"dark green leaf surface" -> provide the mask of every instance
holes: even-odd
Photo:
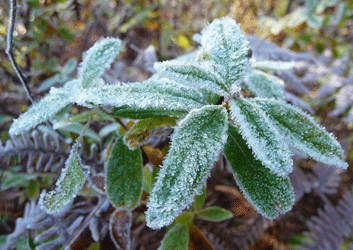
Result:
[[[142,174],[142,157],[140,149],[131,150],[124,144],[122,136],[114,144],[105,166],[106,170],[106,191],[112,204],[116,207],[121,207],[134,209],[139,203],[142,192],[143,175]]]
[[[253,156],[252,150],[248,147],[246,142],[240,134],[238,128],[231,124],[230,123],[228,133],[228,139],[224,149],[224,154],[233,171],[236,182],[241,189],[245,197],[254,207],[257,211],[266,217],[272,219],[277,217],[279,213],[284,213],[290,210],[294,202],[294,193],[288,177],[281,177],[274,174]]]
[[[189,235],[189,227],[187,226],[176,223],[165,235],[163,239],[162,243],[158,250],[172,250],[170,249],[177,250],[186,250],[188,249]]]

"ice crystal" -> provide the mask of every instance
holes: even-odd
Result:
[[[330,134],[322,127],[317,124],[312,117],[300,110],[282,101],[278,101],[265,99],[260,99],[256,98],[254,100],[268,116],[271,121],[275,126],[283,135],[286,139],[287,143],[316,160],[326,164],[333,165],[343,168],[345,168],[349,165],[340,158],[343,156],[343,151],[340,145],[331,133]]]
[[[255,69],[252,69],[247,72],[244,78],[244,83],[245,87],[248,91],[256,96],[266,98],[284,99],[284,90],[283,92],[284,83],[281,79],[274,76]]]
[[[181,62],[177,60],[172,61],[168,61],[160,63],[156,63],[154,66],[157,71],[157,73],[181,83],[200,89],[204,89],[210,92],[216,93],[220,95],[226,95],[228,89],[223,79],[214,69],[211,62],[207,61],[201,61]]]
[[[243,137],[247,142],[249,146],[253,151],[255,157],[263,163],[263,165],[270,169],[274,173],[281,176],[284,176],[290,173],[292,169],[293,162],[291,158],[291,153],[287,145],[276,129],[265,114],[256,103],[251,100],[240,97],[230,101],[231,113],[236,123],[239,127]]]
[[[147,223],[150,228],[160,228],[169,224],[186,208],[192,203],[195,195],[201,192],[203,182],[209,176],[211,167],[222,149],[227,137],[227,130],[228,126],[227,113],[224,109],[218,106],[205,106],[203,108],[191,111],[189,115],[182,120],[172,136],[172,143],[168,154],[165,159],[147,205]]]
[[[90,87],[94,80],[99,77],[103,74],[105,69],[108,68],[115,58],[120,50],[121,42],[118,38],[104,38],[95,43],[90,49],[83,54],[83,60],[78,69],[78,78],[82,80],[82,87]]]
[[[202,48],[217,64],[223,66],[219,69],[219,73],[225,81],[228,90],[233,84],[238,85],[240,84],[244,73],[249,65],[249,61],[246,56],[249,48],[248,43],[243,31],[240,28],[238,24],[236,24],[234,20],[228,17],[215,20],[202,31],[202,41],[201,39]]]
[[[45,121],[67,105],[71,102],[71,96],[70,92],[64,91],[63,89],[59,89],[52,87],[49,94],[44,97],[38,102],[30,107],[26,112],[20,115],[18,119],[14,119],[14,121],[9,131],[10,134],[18,135],[21,131],[28,130]]]
[[[69,157],[65,163],[65,168],[62,169],[62,173],[57,181],[55,190],[48,193],[42,193],[40,198],[40,202],[45,211],[49,213],[55,213],[66,205],[74,198],[75,198],[78,192],[82,187],[88,175],[89,167],[85,166],[81,163],[81,159],[77,151],[77,145],[74,146],[70,153]]]

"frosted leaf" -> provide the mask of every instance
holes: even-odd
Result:
[[[105,165],[106,175],[106,191],[111,202],[117,208],[121,207],[131,209],[135,208],[139,204],[142,191],[142,183],[143,179],[142,172],[142,157],[140,149],[131,150],[124,144],[122,136],[115,142]]]
[[[62,72],[62,74],[67,75],[71,74],[75,69],[77,65],[77,59],[75,58],[70,58],[65,64],[63,67]]]
[[[312,114],[314,113],[314,109],[310,106],[304,101],[298,97],[294,95],[289,92],[284,92],[286,101],[291,103],[291,104],[304,110]]]
[[[81,79],[83,87],[91,87],[92,82],[103,74],[105,69],[108,68],[115,58],[120,50],[121,42],[118,38],[105,38],[98,41],[87,51],[83,55],[83,60],[78,69],[78,78]]]
[[[296,62],[292,61],[293,62],[275,61],[269,60],[259,61],[252,59],[251,61],[250,59],[251,65],[254,68],[267,71],[272,70],[288,70],[293,68]]]
[[[288,144],[311,157],[315,160],[327,164],[343,168],[347,168],[349,165],[340,159],[343,155],[343,151],[340,145],[333,135],[328,133],[325,129],[316,123],[313,118],[299,109],[282,101],[269,100],[256,98],[254,102],[258,104],[274,125],[284,136]]]
[[[146,111],[153,114],[153,111],[165,114],[164,116],[169,116],[168,114],[182,116],[189,112],[191,109],[203,107],[207,102],[201,93],[197,90],[164,78],[165,79],[150,80],[140,83],[138,82],[125,85],[108,85],[97,88],[79,89],[76,98],[76,103],[84,106],[101,105],[108,105],[116,107],[121,107],[125,112],[140,113]]]
[[[252,150],[247,146],[247,142],[243,139],[239,132],[238,128],[231,124],[229,124],[228,137],[227,142],[224,148],[224,154],[233,171],[234,176],[237,183],[246,198],[260,214],[268,218],[273,219],[277,217],[279,213],[285,213],[291,209],[295,199],[294,192],[288,177],[282,177],[272,173],[269,169],[264,166],[261,161],[257,160],[253,155]]]
[[[54,128],[56,129],[60,129],[65,131],[75,133],[79,135],[84,131],[82,135],[90,138],[98,142],[101,142],[101,139],[97,133],[91,129],[86,128],[85,130],[84,127],[82,124],[74,122],[71,123],[57,124],[55,124]],[[59,125],[61,126],[58,126]]]
[[[194,201],[194,196],[201,193],[204,182],[209,175],[212,166],[222,149],[227,137],[228,119],[227,111],[219,106],[206,106],[200,109],[193,110],[182,120],[181,120],[171,138],[172,142],[169,152],[164,161],[156,182],[150,196],[150,200],[147,204],[147,225],[151,228],[159,228],[171,224],[178,215]]]
[[[353,104],[353,85],[349,85],[342,87],[339,92],[335,95],[336,102],[335,103],[335,109],[327,114],[331,117],[336,116],[342,114],[349,106]]]
[[[186,250],[188,249],[189,239],[189,228],[188,226],[177,223],[171,227],[165,235],[158,250],[171,250],[169,249],[178,250]]]
[[[210,92],[216,93],[220,95],[226,95],[228,88],[220,75],[216,73],[213,67],[211,62],[207,61],[200,61],[182,62],[176,60],[172,61],[167,61],[153,64],[157,72],[157,73],[161,75],[176,81],[183,84],[191,86],[195,88],[205,89]]]
[[[164,117],[162,118],[149,118],[140,120],[135,123],[126,133],[124,137],[124,143],[132,150],[146,143],[149,137],[153,132],[153,129],[160,128],[167,126],[175,126],[176,124],[175,118]]]
[[[219,73],[225,81],[226,87],[228,90],[233,84],[240,85],[244,72],[249,67],[249,61],[246,56],[249,48],[247,40],[243,32],[233,19],[226,17],[219,19],[215,20],[202,31],[202,38],[201,42],[203,51],[207,53],[210,57],[210,58],[223,67],[219,71]]]
[[[284,93],[283,89],[284,85],[284,81],[281,79],[274,76],[255,69],[250,69],[246,74],[244,78],[244,88],[254,95],[260,97],[267,98],[284,99]]]
[[[40,203],[46,212],[51,214],[56,212],[62,208],[75,198],[77,194],[81,189],[88,175],[89,171],[89,167],[82,164],[80,156],[77,151],[77,144],[75,144],[72,149],[68,158],[65,163],[65,168],[63,168],[60,176],[56,183],[56,187],[54,191],[50,191],[49,193],[43,193],[40,198]]]
[[[34,104],[24,113],[20,115],[18,119],[14,119],[14,121],[8,133],[17,135],[22,131],[28,130],[45,121],[49,118],[54,115],[63,108],[71,102],[71,93],[62,89],[59,89],[52,87],[49,93],[38,102]]]
[[[284,176],[290,173],[292,169],[293,162],[291,158],[291,152],[288,147],[288,146],[270,121],[267,116],[254,101],[240,97],[230,101],[231,116],[232,115],[236,123],[239,127],[242,135],[253,152],[256,159],[260,160],[264,166],[271,170],[271,172],[280,176]]]

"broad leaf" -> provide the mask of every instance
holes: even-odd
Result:
[[[167,126],[175,126],[176,124],[175,118],[163,117],[165,118],[149,118],[140,120],[135,123],[128,131],[125,135],[124,137],[124,141],[125,143],[130,149],[134,149],[142,145],[146,142],[153,131],[153,129],[157,128],[161,128]]]
[[[104,72],[105,69],[108,68],[115,58],[120,50],[121,42],[118,38],[105,38],[98,41],[87,51],[83,55],[83,60],[78,69],[78,77],[82,82],[82,86],[86,88],[87,87],[92,87],[92,84],[96,78],[100,77]]]
[[[315,160],[326,164],[333,165],[343,168],[347,168],[348,164],[340,159],[343,155],[343,151],[340,145],[331,133],[330,134],[322,127],[316,123],[312,117],[295,107],[284,102],[264,99],[258,99],[256,98],[254,102],[258,104],[261,108],[268,116],[271,121],[286,139],[288,144],[311,157]]]
[[[216,93],[220,95],[226,95],[228,89],[226,86],[224,81],[221,76],[217,74],[212,66],[211,62],[207,61],[201,61],[181,62],[176,60],[157,63],[155,63],[154,66],[158,73],[164,76],[183,84],[196,88],[200,89],[204,89],[210,92]]]
[[[236,182],[242,191],[245,197],[253,206],[257,211],[266,217],[272,219],[277,217],[279,213],[284,213],[290,210],[294,202],[294,193],[288,177],[281,177],[270,172],[262,163],[253,156],[252,150],[248,147],[247,143],[240,134],[238,128],[231,124],[230,123],[228,132],[229,136],[226,144],[224,148],[224,154],[233,171]]]
[[[295,64],[295,63],[293,60],[292,62],[278,61],[267,60],[261,61],[251,60],[251,66],[258,69],[267,71],[272,70],[288,70],[293,68]]]
[[[191,111],[189,115],[182,120],[172,136],[172,141],[171,146],[160,171],[157,180],[150,196],[150,200],[147,205],[147,225],[152,228],[159,228],[171,224],[175,217],[176,217],[194,201],[194,196],[201,193],[202,187],[204,182],[209,175],[210,171],[226,140],[228,124],[227,118],[228,118],[227,112],[222,108],[218,106],[205,106],[203,108]]]
[[[281,176],[284,176],[290,173],[292,169],[293,162],[291,158],[291,152],[285,142],[267,116],[254,101],[240,97],[230,101],[230,105],[231,113],[236,123],[239,127],[243,137],[251,148],[255,157],[261,161],[264,165],[274,173]]]
[[[169,230],[165,235],[162,241],[161,246],[157,249],[160,250],[171,250],[169,249],[178,250],[186,250],[188,249],[189,235],[189,227],[187,226],[176,223],[173,227],[169,229]]]
[[[149,112],[154,111],[167,113],[171,111],[171,113],[177,112],[185,114],[192,109],[204,106],[207,102],[199,91],[167,79],[153,79],[140,83],[132,83],[124,85],[108,85],[97,88],[83,89],[79,89],[77,95],[76,102],[81,105],[91,107],[92,105],[108,105],[116,107],[124,107],[126,113],[128,106],[131,113],[141,113],[146,110]]]
[[[283,91],[284,84],[283,80],[279,78],[269,74],[263,72],[258,70],[252,69],[247,72],[244,78],[245,87],[248,91],[256,96],[266,98],[271,98],[285,100],[284,93],[284,89]]]
[[[243,32],[233,19],[226,17],[215,20],[202,31],[202,48],[210,57],[214,61],[222,67],[217,69],[219,73],[225,81],[226,87],[229,90],[233,84],[238,85],[241,83],[242,77],[246,69],[249,65],[249,61],[246,56],[248,52],[248,42]]]
[[[223,221],[229,219],[233,217],[233,213],[228,210],[220,208],[221,207],[208,207],[197,212],[198,217],[205,220],[210,221],[218,222]]]
[[[62,208],[75,198],[77,194],[80,190],[85,182],[89,171],[89,167],[85,166],[81,163],[81,159],[77,151],[77,145],[76,143],[70,153],[69,157],[65,163],[65,168],[63,168],[60,177],[56,183],[56,187],[54,191],[50,191],[48,194],[43,193],[40,198],[40,203],[47,213],[54,213]]]
[[[129,250],[131,247],[131,241],[130,237],[132,222],[132,212],[129,210],[115,210],[112,214],[109,221],[109,226],[110,236],[115,245],[118,250]]]
[[[139,203],[142,192],[142,184],[143,180],[142,169],[142,157],[140,149],[131,150],[124,144],[122,136],[115,142],[105,165],[106,173],[106,191],[110,200],[115,207],[122,207],[132,209],[136,207]]]
[[[63,89],[51,88],[50,92],[38,102],[34,104],[24,113],[20,115],[18,119],[14,119],[14,121],[9,131],[10,134],[18,134],[22,131],[28,130],[45,121],[49,118],[54,115],[63,108],[71,102],[71,93]]]

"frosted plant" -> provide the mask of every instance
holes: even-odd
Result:
[[[170,225],[176,219],[177,224],[173,225],[163,241],[161,249],[171,248],[177,245],[181,250],[187,247],[188,228],[192,225],[194,216],[213,221],[220,221],[231,217],[230,213],[219,208],[203,209],[205,180],[209,177],[211,168],[222,151],[234,173],[234,177],[244,195],[259,213],[268,218],[272,219],[290,210],[294,202],[294,192],[287,175],[294,169],[289,145],[303,152],[317,161],[342,168],[347,168],[347,164],[342,159],[343,151],[333,135],[317,124],[312,117],[297,108],[286,103],[283,88],[283,81],[268,73],[267,70],[283,70],[292,67],[292,63],[267,62],[266,64],[251,62],[247,56],[249,48],[245,35],[232,18],[225,17],[214,21],[202,31],[201,46],[196,56],[188,60],[174,60],[155,64],[156,74],[147,81],[113,85],[105,84],[100,77],[118,53],[121,41],[111,38],[100,40],[86,53],[78,70],[78,78],[70,81],[61,88],[52,88],[49,94],[14,121],[9,133],[16,134],[34,127],[52,116],[67,104],[73,103],[90,108],[94,108],[102,105],[114,107],[110,115],[99,115],[95,112],[57,122],[56,128],[68,122],[83,122],[89,119],[109,119],[113,116],[121,122],[120,117],[139,120],[129,129],[124,123],[119,132],[120,138],[113,140],[106,150],[105,175],[105,191],[112,204],[120,211],[130,211],[140,204],[142,189],[149,193],[146,216],[148,226],[155,229]],[[171,137],[169,150],[160,169],[149,170],[143,166],[142,153],[143,145],[154,130],[166,126],[174,126],[174,132]],[[50,202],[52,196],[62,197],[63,187],[70,169],[78,166],[79,156],[74,149],[68,160],[56,190],[44,199],[44,206]],[[72,198],[81,184],[77,184],[68,192]],[[183,235],[179,242],[174,241],[175,235]],[[66,203],[69,199],[55,199],[60,203]],[[193,204],[192,212],[182,212]],[[152,182],[156,172],[158,172],[155,183]],[[76,181],[83,180],[83,175]]]

